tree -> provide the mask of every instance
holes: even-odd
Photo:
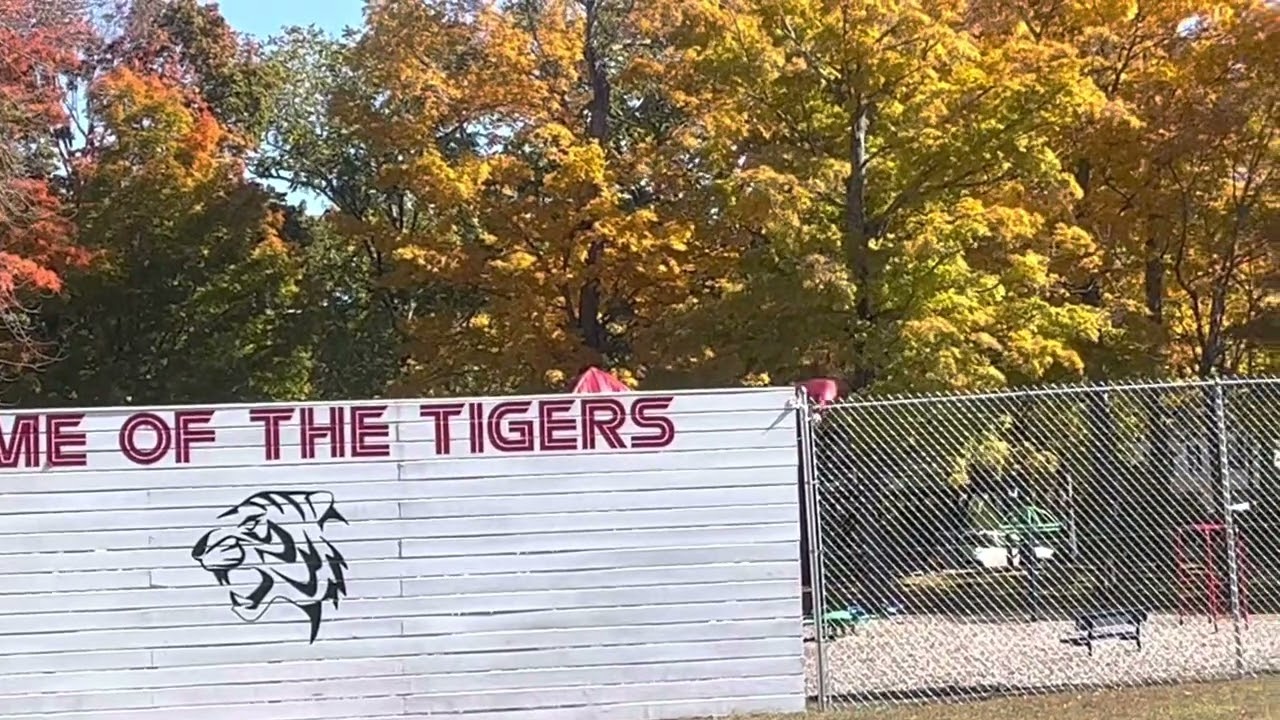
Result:
[[[228,132],[210,112],[193,108],[182,90],[161,77],[143,75],[121,66],[99,80],[92,101],[105,137],[83,184],[80,232],[85,244],[98,254],[98,263],[70,279],[71,295],[47,313],[47,320],[69,355],[42,378],[39,390],[45,402],[87,404],[161,403],[300,398],[309,394],[309,347],[281,343],[297,308],[300,269],[294,252],[282,235],[287,212],[267,192],[244,179],[242,163],[229,150]]]
[[[668,312],[697,295],[699,274],[716,275],[715,253],[692,245],[694,223],[682,209],[679,139],[692,122],[678,113],[661,79],[665,63],[679,60],[674,48],[662,35],[679,8],[608,2],[524,2],[506,9],[490,4],[458,5],[391,0],[375,6],[352,57],[376,102],[364,94],[342,104],[345,115],[375,157],[395,159],[380,171],[377,186],[401,191],[400,213],[375,217],[344,214],[344,233],[380,248],[398,260],[392,282],[399,287],[439,287],[441,301],[422,309],[409,324],[411,365],[406,387],[418,390],[509,390],[557,385],[584,363],[604,363],[626,377],[660,360]]]
[[[38,299],[63,290],[63,272],[87,262],[87,252],[74,244],[74,226],[65,205],[65,196],[55,177],[55,134],[66,129],[67,115],[63,105],[62,76],[75,72],[91,36],[85,4],[74,2],[38,2],[34,0],[0,0],[0,121],[0,378],[7,380],[51,360],[53,352],[34,331],[33,317]]]
[[[1103,314],[1074,300],[1066,287],[1093,262],[1094,245],[1068,214],[1073,185],[1060,155],[1067,129],[1097,109],[1101,100],[1070,45],[1035,41],[1026,33],[984,29],[976,2],[758,0],[746,3],[708,4],[696,45],[702,89],[720,114],[725,161],[737,167],[729,198],[715,211],[731,233],[754,239],[737,276],[724,280],[718,308],[703,307],[695,324],[709,352],[751,362],[738,370],[790,375],[818,371],[849,375],[855,388],[990,386],[1041,378],[1078,376],[1084,369],[1079,347],[1101,331]]]
[[[1280,337],[1260,335],[1255,330],[1280,310],[1280,298],[1268,283],[1280,265],[1280,132],[1276,120],[1280,112],[1280,7],[1260,1],[1230,4],[1212,15],[1197,19],[1182,70],[1165,85],[1167,116],[1179,122],[1156,136],[1154,161],[1165,180],[1153,204],[1160,214],[1153,218],[1165,235],[1174,286],[1169,301],[1173,362],[1203,378],[1213,373],[1266,372],[1280,368],[1276,344]]]
[[[402,371],[394,317],[380,301],[376,276],[367,254],[351,247],[347,239],[334,230],[328,217],[297,217],[296,225],[286,227],[286,236],[296,240],[300,250],[301,276],[299,282],[298,313],[289,336],[281,341],[312,348],[310,391],[313,399],[336,399],[383,396]]]
[[[1026,24],[1038,40],[1074,43],[1107,101],[1105,111],[1077,128],[1071,138],[1075,180],[1082,190],[1073,215],[1098,241],[1100,260],[1078,290],[1085,302],[1107,310],[1112,326],[1105,341],[1088,354],[1094,376],[1266,371],[1267,327],[1274,327],[1275,290],[1264,277],[1275,267],[1275,148],[1275,94],[1274,74],[1277,7],[1264,2],[1114,2],[1004,3],[1006,23]]]
[[[124,17],[123,30],[112,42],[106,56],[110,64],[129,67],[138,72],[164,77],[173,88],[185,88],[186,101],[198,109],[208,109],[226,131],[226,140],[245,153],[255,148],[271,120],[272,99],[285,80],[274,64],[263,62],[257,44],[235,33],[220,13],[216,4],[193,0],[130,0]]]
[[[376,154],[339,104],[371,104],[377,88],[364,80],[351,58],[351,40],[334,38],[314,28],[291,28],[271,42],[266,59],[287,82],[279,86],[273,98],[272,120],[251,169],[258,178],[285,183],[291,191],[304,190],[328,204],[326,217],[306,223],[305,242],[308,327],[315,329],[318,346],[316,389],[324,397],[383,393],[402,374],[406,325],[435,300],[433,288],[394,287],[385,282],[394,264],[387,249],[367,237],[335,232],[338,222],[383,222],[396,226],[413,221],[400,211],[407,200],[403,190],[376,182],[384,167],[395,158]]]

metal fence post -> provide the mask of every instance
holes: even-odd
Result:
[[[1230,464],[1228,433],[1223,385],[1220,379],[1215,377],[1212,387],[1215,438],[1217,446],[1218,465],[1217,470],[1219,475],[1227,554],[1229,592],[1232,615],[1235,651],[1235,669],[1238,674],[1243,674],[1244,668],[1240,588],[1239,560],[1237,550],[1237,536]]]
[[[826,671],[823,614],[825,591],[823,564],[821,521],[821,502],[815,469],[816,446],[813,431],[814,414],[808,396],[802,392],[798,396],[799,408],[801,467],[806,513],[808,520],[806,529],[809,552],[811,607],[813,615],[814,641],[816,654],[815,663],[819,709],[825,710],[829,702]]]

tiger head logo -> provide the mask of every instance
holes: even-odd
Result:
[[[229,593],[232,610],[245,622],[257,621],[277,601],[291,604],[302,610],[310,620],[310,642],[315,642],[321,620],[323,603],[330,600],[335,608],[346,593],[345,578],[346,560],[322,535],[327,524],[336,521],[347,524],[347,520],[335,509],[332,493],[315,491],[258,492],[218,515],[224,524],[204,534],[194,545],[191,556],[223,586],[240,588]]]

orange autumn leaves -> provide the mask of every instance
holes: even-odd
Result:
[[[160,77],[140,74],[126,67],[113,70],[99,81],[95,93],[100,118],[110,139],[104,146],[92,175],[95,180],[118,187],[143,177],[158,190],[182,194],[189,193],[219,176],[230,178],[243,170],[223,153],[229,135],[208,110],[189,106],[181,90]]]
[[[24,145],[43,142],[51,129],[66,122],[66,113],[56,81],[59,75],[74,68],[79,60],[75,53],[89,29],[75,13],[63,14],[59,3],[42,3],[35,0],[0,0],[0,96],[0,248],[0,310],[9,313],[22,308],[24,291],[59,291],[62,286],[60,269],[84,263],[88,255],[76,247],[62,201],[46,176],[31,171],[22,155]]]

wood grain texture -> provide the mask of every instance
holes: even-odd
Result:
[[[267,438],[248,407],[87,409],[80,425],[85,463],[82,467],[27,467],[15,414],[0,417],[0,568],[0,718],[87,720],[253,717],[258,720],[382,720],[464,711],[469,719],[677,718],[737,711],[797,711],[804,706],[799,590],[796,427],[789,388],[745,391],[616,396],[624,403],[652,396],[675,430],[665,447],[630,447],[655,431],[630,415],[617,429],[618,446],[584,449],[582,416],[571,430],[576,449],[495,451],[488,426],[469,423],[465,413],[448,421],[449,453],[441,453],[438,424],[422,414],[422,404],[472,403],[488,409],[511,398],[344,403],[341,408],[385,406],[386,453],[379,457],[332,457],[331,437],[319,437],[313,457],[302,458],[305,440],[297,422],[280,424],[278,460],[266,459]],[[211,410],[212,440],[192,443],[185,464],[175,448],[153,464],[139,466],[122,451],[121,427],[136,413],[149,411],[169,423],[175,411]],[[278,596],[257,618],[229,594],[247,598],[264,574],[274,578],[266,596]],[[313,417],[327,419],[330,405],[312,404]],[[219,563],[227,563],[227,586],[218,582]],[[143,447],[163,440],[138,431]],[[479,449],[470,440],[476,429],[485,435]],[[48,460],[47,436],[36,447]]]

